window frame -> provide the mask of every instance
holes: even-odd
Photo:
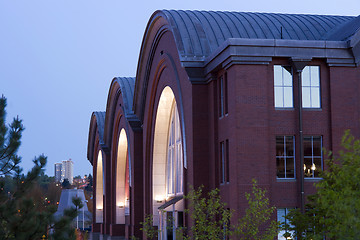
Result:
[[[304,136],[304,138],[303,142],[305,143],[305,138],[311,138],[311,149],[312,155],[310,156],[306,156],[305,153],[305,146],[303,150],[304,152],[303,156],[304,158],[304,164],[303,168],[304,172],[304,179],[321,179],[321,177],[317,176],[315,176],[315,170],[311,169],[313,167],[307,168],[304,167],[306,167],[305,160],[307,159],[311,159],[311,167],[314,163],[315,167],[317,167],[314,162],[315,157],[316,158],[320,158],[320,162],[321,168],[320,170],[323,170],[324,165],[323,160],[323,136],[319,135],[313,135],[309,136]],[[314,156],[314,137],[317,138],[319,137],[320,139],[320,150],[321,148],[320,156]],[[311,170],[311,175],[309,175],[306,171],[306,169],[309,170]]]
[[[321,94],[321,73],[320,71],[321,69],[319,65],[307,65],[303,70],[301,74],[301,82],[302,100],[301,104],[303,109],[321,109],[322,107]],[[309,95],[310,101],[309,99],[310,106],[304,106],[304,99],[305,94],[304,93],[304,89],[309,89]],[[312,85],[313,82],[312,77],[315,76],[311,73],[313,68],[317,68],[318,85]],[[312,92],[317,92],[318,99],[318,103],[313,102],[312,98],[313,96]],[[304,85],[305,79],[304,81],[305,75],[305,74],[309,74],[309,85]],[[317,104],[319,105],[317,107],[316,103]]]
[[[229,173],[229,140],[227,139],[225,140],[220,142],[219,147],[220,152],[219,153],[220,159],[219,163],[220,167],[220,184],[225,184],[230,182]]]
[[[293,78],[292,69],[290,66],[277,65],[273,65],[273,74],[274,82],[273,80],[274,85],[274,89],[273,87],[274,92],[273,97],[274,95],[274,105],[275,109],[294,109],[294,82]],[[285,98],[286,94],[285,93],[285,89],[287,89],[290,88],[291,90],[287,92],[291,93],[291,104],[286,104],[285,102]],[[285,84],[284,71],[285,73],[289,73],[291,80],[291,86]],[[279,79],[277,79],[277,73],[276,68],[280,68],[279,67],[281,68],[281,84],[277,84],[278,81],[279,83]],[[280,96],[282,100],[282,104],[277,105],[278,100],[277,102],[278,97],[277,93],[277,89],[281,89],[281,94]],[[290,70],[290,71],[286,69],[287,68],[291,69]]]
[[[170,120],[168,129],[167,148],[167,153],[166,160],[167,158],[166,167],[166,194],[169,198],[169,196],[174,196],[183,194],[183,161],[182,142],[181,129],[178,111],[176,104],[174,101],[171,111]]]
[[[275,138],[275,148],[277,152],[277,139],[278,137],[282,137],[283,139],[283,144],[284,146],[283,153],[284,154],[279,156],[276,151],[276,178],[279,180],[285,180],[292,179],[296,179],[296,162],[295,143],[295,136],[293,135],[277,135]],[[286,155],[287,151],[286,147],[287,145],[286,138],[288,137],[292,137],[293,156],[288,156]],[[287,177],[287,169],[286,165],[287,163],[287,159],[291,159],[292,157],[293,161],[293,177]],[[284,163],[284,177],[279,177],[278,174],[278,159],[283,159]]]
[[[276,209],[277,217],[277,221],[281,223],[279,224],[286,224],[290,225],[290,223],[287,223],[286,217],[288,214],[290,209],[296,209],[294,208],[278,208]],[[278,233],[277,238],[279,240],[286,240],[286,238],[282,235],[287,232],[288,232],[293,235],[294,233],[294,231],[282,230],[281,229]],[[282,219],[280,219],[279,214],[280,211],[284,210],[284,215],[283,215],[280,217],[284,219],[284,222],[281,222]]]
[[[219,109],[219,118],[221,118],[227,115],[228,115],[228,88],[227,73],[225,73],[219,77],[218,80],[219,84],[218,82],[219,92],[218,90],[219,95],[218,99]]]

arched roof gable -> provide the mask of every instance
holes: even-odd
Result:
[[[104,136],[105,116],[105,112],[93,112],[91,118],[89,130],[88,140],[87,157],[89,161],[93,164],[93,156],[94,150],[96,143],[96,137],[98,134],[99,140],[99,144],[102,149],[107,149],[107,147],[104,142]]]
[[[125,118],[133,129],[135,132],[141,125],[138,120],[133,111],[133,105],[135,82],[135,77],[115,77],[112,81],[110,87],[108,95],[106,111],[105,123],[104,132],[104,141],[107,145],[111,146],[112,136],[112,130],[115,118],[116,108],[116,104],[121,96],[123,104],[121,107]]]

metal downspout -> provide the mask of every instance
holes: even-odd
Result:
[[[300,178],[301,184],[300,182],[301,205],[300,203],[301,212],[304,213],[305,211],[305,205],[304,186],[304,174],[303,167],[304,163],[303,144],[303,130],[302,111],[302,84],[301,80],[302,68],[301,70],[297,70],[298,78],[298,114],[299,120],[298,118],[299,126],[299,130],[300,144],[299,148],[300,154]]]
[[[302,109],[302,80],[301,78],[302,72],[305,67],[312,60],[310,59],[305,59],[291,58],[290,61],[292,65],[298,76],[298,112],[299,134],[300,142],[299,140],[300,162],[300,205],[301,213],[305,213],[305,202],[304,183],[304,174],[303,167],[304,163],[303,142],[303,130]]]

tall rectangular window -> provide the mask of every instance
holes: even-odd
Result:
[[[226,178],[225,176],[226,182],[229,182],[229,140],[227,139],[225,143],[226,143],[225,146],[226,144],[225,149],[226,147],[225,156],[225,160],[226,172],[225,170]]]
[[[277,174],[277,178],[281,179],[294,178],[295,178],[295,156],[294,151],[295,147],[295,141],[294,136],[276,136],[276,158]]]
[[[302,107],[305,108],[319,108],[321,107],[320,98],[320,70],[319,72],[320,67],[318,66],[307,66],[303,69],[302,74]]]
[[[289,221],[285,218],[288,214],[290,209],[288,208],[278,208],[277,211],[277,221],[281,223],[280,224],[286,228],[280,231],[279,230],[278,236],[278,240],[282,240],[291,239],[294,239],[289,237],[295,233],[292,231],[288,231],[286,226],[294,227],[288,222]]]
[[[323,167],[322,144],[322,137],[320,136],[306,136],[303,141],[304,147],[304,177],[309,178],[315,178],[319,177],[319,173],[320,171]]]
[[[274,104],[276,108],[293,108],[293,81],[291,73],[288,71],[291,71],[290,68],[286,68],[280,65],[274,65]]]
[[[227,93],[228,89],[227,78],[227,74],[225,73],[223,77],[222,75],[219,79],[219,117],[223,117],[224,115],[228,113],[228,95]]]
[[[229,141],[228,140],[220,142],[220,183],[225,183],[229,182]]]

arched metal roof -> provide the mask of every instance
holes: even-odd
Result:
[[[132,108],[134,95],[135,83],[135,78],[133,77],[117,77],[115,78],[120,87],[121,92],[122,94],[124,105],[124,110],[126,115],[133,113]]]
[[[94,115],[96,119],[97,129],[99,137],[99,140],[100,144],[104,144],[104,133],[105,117],[105,112],[93,112],[93,116]]]
[[[339,29],[349,23],[355,21],[356,17],[346,16],[339,16],[317,15],[293,14],[257,13],[239,12],[192,11],[174,10],[162,10],[154,13],[152,19],[162,16],[168,21],[170,28],[174,35],[180,57],[191,56],[200,58],[209,55],[225,41],[230,38],[265,39],[311,40],[339,40],[337,35],[329,35],[327,34],[335,29]],[[355,33],[350,31],[347,35],[342,37],[345,39]]]
[[[104,143],[104,136],[105,116],[105,112],[93,112],[91,118],[90,122],[88,139],[87,152],[87,157],[91,164],[93,164],[93,154],[95,145],[96,133],[95,129],[96,129],[99,137],[99,142],[100,146],[102,149],[107,148],[105,144]]]

